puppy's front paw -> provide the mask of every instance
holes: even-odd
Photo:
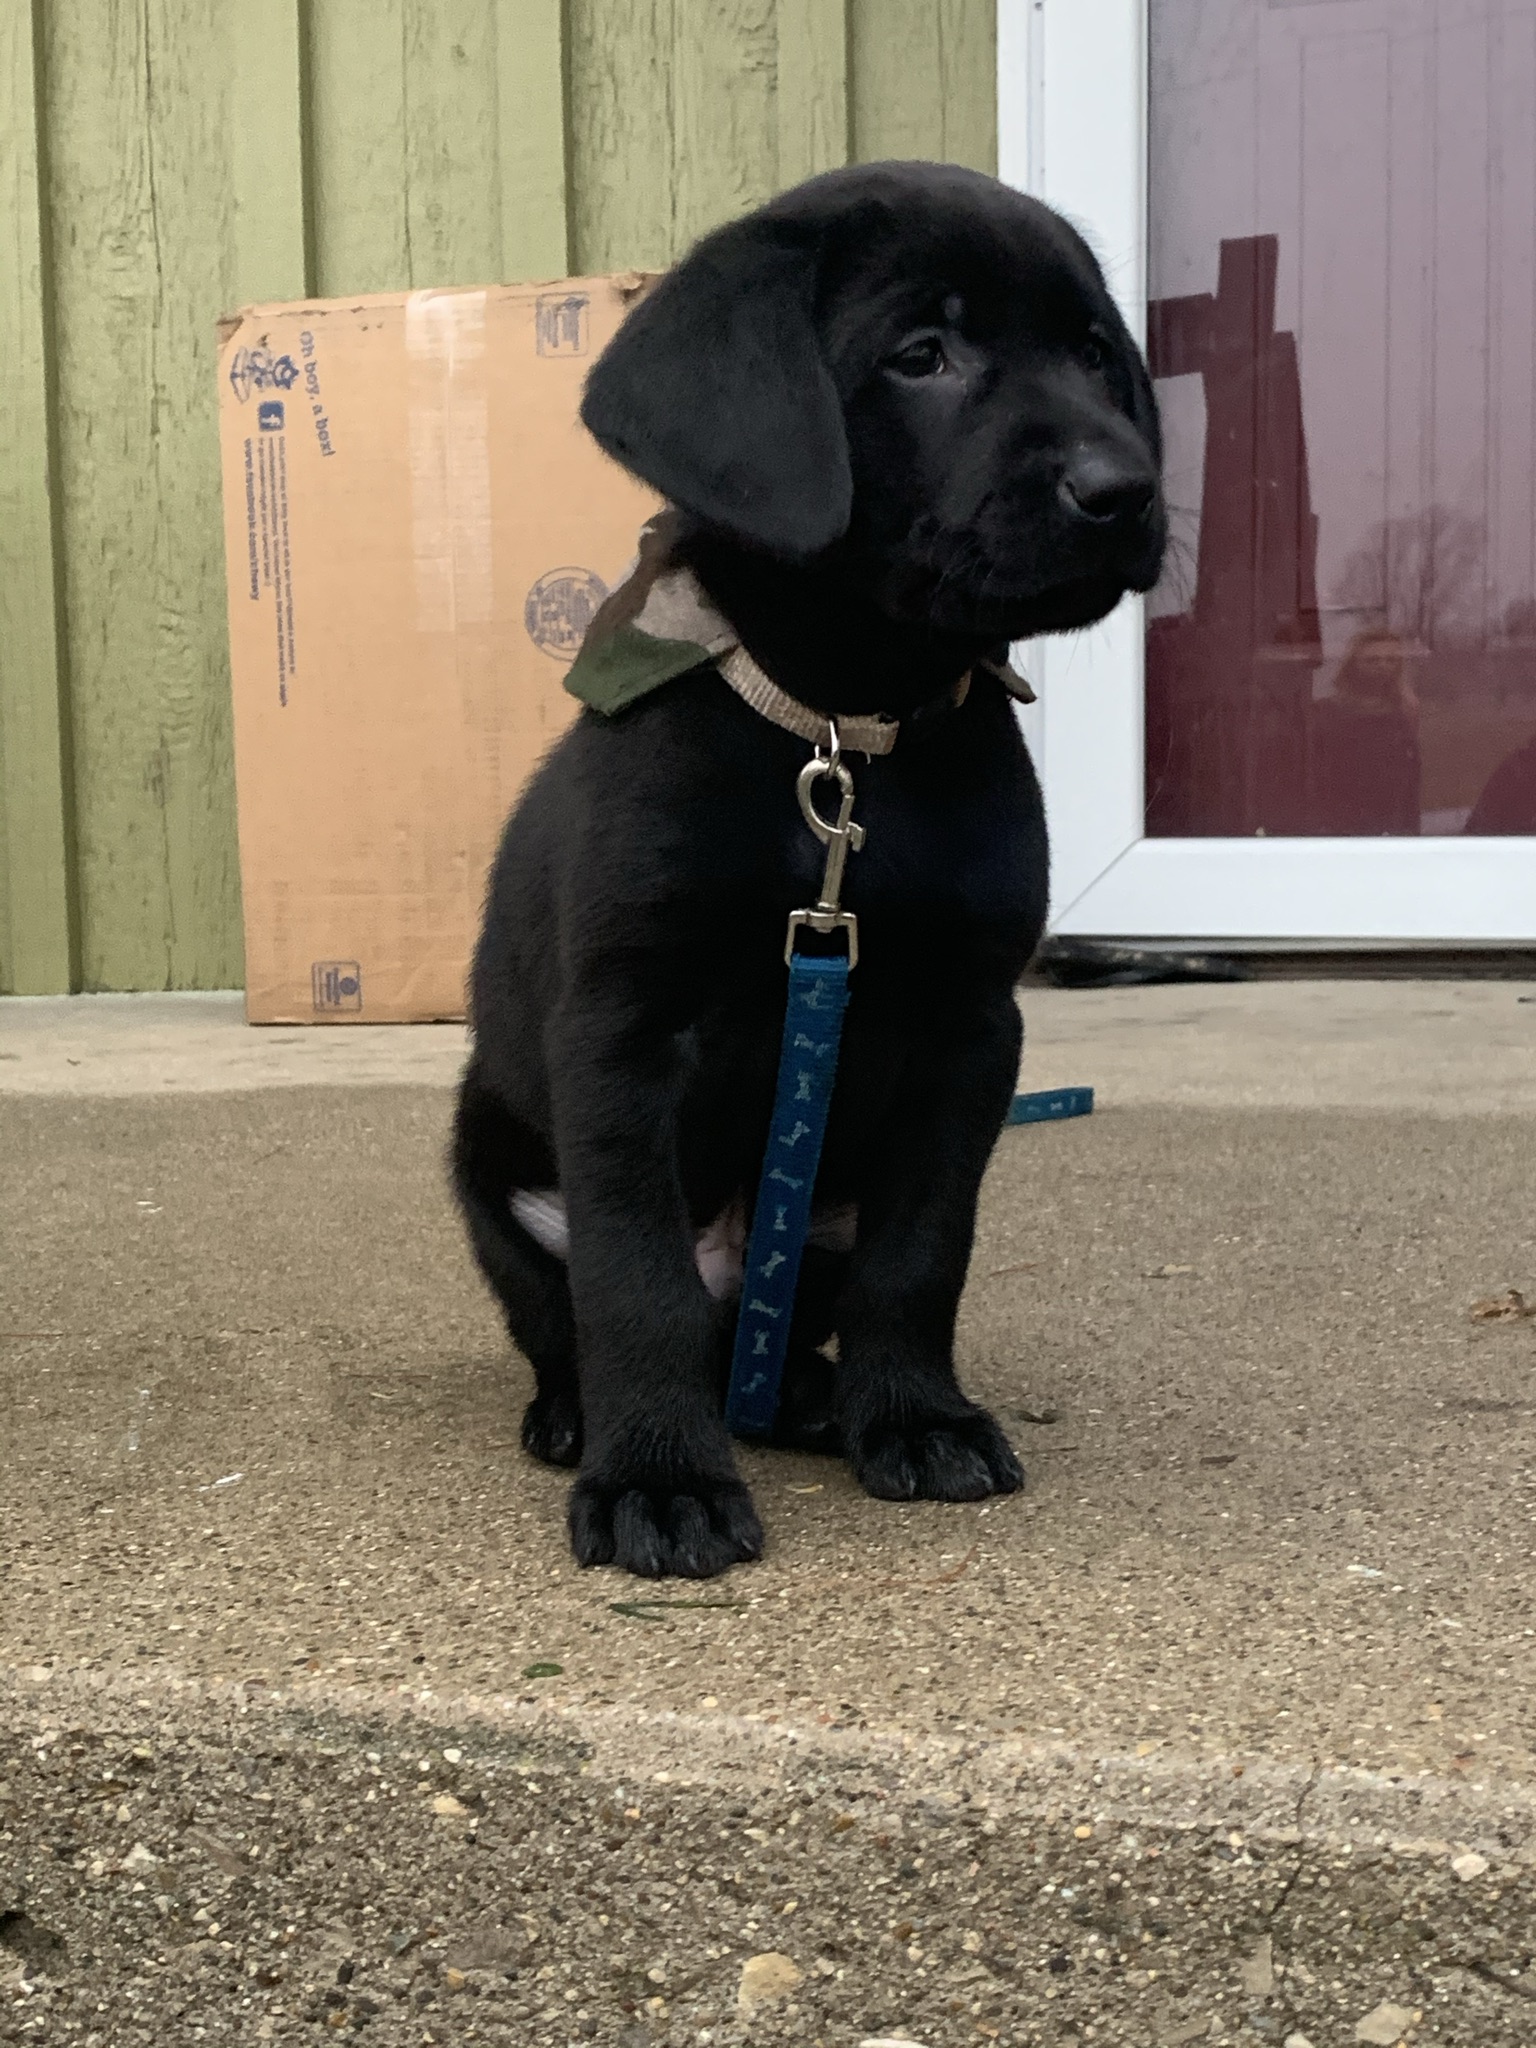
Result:
[[[1004,1434],[986,1411],[972,1408],[967,1414],[905,1417],[900,1421],[879,1421],[869,1424],[856,1436],[850,1460],[863,1487],[874,1496],[893,1500],[928,1499],[958,1501],[981,1499],[993,1493],[1012,1493],[1024,1487],[1024,1470]]]
[[[569,1521],[573,1553],[582,1566],[612,1564],[644,1578],[677,1577],[699,1579],[715,1576],[735,1563],[755,1560],[763,1552],[763,1531],[747,1488],[735,1478],[677,1477],[665,1488],[628,1478],[611,1479],[597,1473],[578,1478],[570,1498]]]
[[[522,1446],[533,1456],[556,1467],[575,1467],[580,1461],[582,1446],[582,1416],[578,1395],[572,1390],[536,1394],[525,1410],[521,1433]]]

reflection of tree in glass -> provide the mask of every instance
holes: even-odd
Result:
[[[1487,631],[1484,567],[1486,532],[1483,521],[1436,502],[1418,512],[1378,523],[1365,543],[1347,557],[1336,580],[1335,601],[1342,608],[1371,617],[1381,625],[1424,648],[1481,642]]]

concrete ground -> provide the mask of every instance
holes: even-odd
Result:
[[[461,1034],[452,1029],[248,1031],[227,997],[0,1002],[0,2042],[314,2042],[344,2030],[376,2043],[918,2043],[1439,2042],[1486,2048],[1536,2040],[1536,1588],[1536,1315],[1532,1189],[1536,988],[1396,981],[1026,994],[1025,1085],[1095,1084],[1094,1117],[1006,1133],[990,1177],[959,1344],[964,1381],[1007,1420],[1031,1473],[1022,1497],[969,1507],[870,1501],[838,1463],[743,1453],[771,1540],[766,1560],[701,1588],[577,1572],[562,1535],[564,1479],[522,1457],[516,1426],[528,1385],[465,1255],[440,1168]]]

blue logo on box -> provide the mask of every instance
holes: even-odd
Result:
[[[298,382],[300,372],[289,354],[274,356],[264,340],[253,348],[242,347],[236,351],[230,362],[229,379],[236,396],[242,403],[248,400],[253,390],[290,389]]]
[[[525,629],[537,647],[557,660],[570,661],[577,653],[595,613],[608,595],[607,587],[595,573],[582,567],[566,566],[547,571],[530,589],[525,600]]]
[[[312,965],[312,985],[313,1007],[318,1012],[361,1012],[362,1006],[360,964],[354,961],[320,961]]]
[[[588,351],[589,296],[584,294],[541,295],[536,302],[536,345],[539,356],[584,357]]]
[[[261,403],[258,409],[258,424],[261,431],[282,431],[284,424],[284,405],[282,401],[268,400]]]

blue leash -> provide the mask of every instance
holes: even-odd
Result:
[[[726,1404],[727,1425],[735,1435],[758,1439],[771,1433],[778,1410],[798,1279],[810,1226],[816,1177],[833,1093],[850,976],[858,958],[857,918],[839,907],[847,854],[863,847],[865,831],[852,820],[853,782],[841,756],[834,720],[829,755],[819,749],[797,778],[797,797],[808,826],[828,849],[821,896],[812,908],[791,913],[786,944],[789,986],[775,1097],[747,1252]],[[1067,1088],[1015,1096],[1006,1122],[1014,1124],[1089,1114],[1094,1106],[1092,1089]],[[847,937],[847,955],[808,955],[797,951],[796,939],[804,929]],[[826,778],[837,781],[841,799],[835,823],[821,816],[813,800],[815,785]]]
[[[815,1182],[834,1085],[850,974],[858,959],[857,917],[840,909],[842,876],[848,853],[863,846],[864,830],[852,821],[853,783],[842,761],[835,721],[830,754],[816,753],[797,778],[797,795],[806,823],[828,849],[821,894],[814,907],[791,913],[786,944],[789,987],[775,1098],[747,1253],[726,1406],[727,1426],[737,1435],[762,1438],[771,1431],[777,1414],[799,1273],[810,1224]],[[807,955],[796,950],[797,937],[805,929],[847,937],[847,955]],[[835,823],[821,817],[812,798],[817,782],[835,779],[841,799]]]
[[[747,1437],[768,1435],[776,1418],[798,1276],[811,1218],[814,1185],[830,1105],[848,993],[849,961],[842,957],[816,957],[795,953],[790,960],[789,989],[776,1096],[745,1265],[726,1416],[732,1432]]]
[[[1094,1106],[1094,1091],[1092,1087],[1064,1087],[1059,1089],[1015,1094],[1004,1124],[1012,1126],[1048,1120],[1064,1119],[1091,1114]]]

